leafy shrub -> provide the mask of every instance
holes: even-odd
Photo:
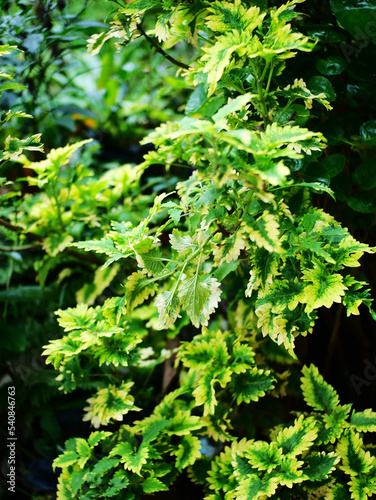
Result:
[[[134,0],[120,8],[109,31],[92,37],[89,50],[96,53],[106,41],[114,37],[129,43],[142,36],[167,56],[165,49],[187,40],[196,51],[190,60],[168,59],[179,67],[187,85],[194,87],[181,120],[164,123],[143,140],[157,148],[146,155],[141,168],[157,164],[190,168],[190,177],[178,183],[174,192],[157,196],[147,216],[138,224],[116,222],[103,238],[73,244],[77,247],[107,255],[103,268],[124,263],[129,268],[124,294],[107,299],[104,304],[90,307],[86,304],[56,312],[66,335],[44,347],[47,360],[60,372],[58,380],[64,393],[80,388],[93,390],[83,417],[96,428],[109,426],[110,431],[96,430],[87,439],[74,438],[67,441],[65,452],[55,460],[55,467],[61,467],[58,498],[97,498],[119,496],[130,499],[168,489],[186,468],[191,479],[202,486],[207,499],[290,498],[367,498],[375,494],[375,460],[373,447],[363,443],[361,433],[375,430],[376,414],[370,410],[351,412],[351,405],[340,405],[338,394],[326,383],[314,365],[302,368],[301,391],[312,413],[299,411],[294,422],[286,425],[271,416],[286,391],[287,372],[280,372],[283,365],[293,366],[296,361],[295,340],[312,332],[319,310],[341,302],[350,316],[364,303],[375,317],[366,283],[355,278],[347,268],[358,268],[361,255],[374,252],[367,244],[358,242],[334,217],[312,204],[311,193],[334,194],[327,179],[313,176],[311,164],[323,153],[327,143],[322,133],[305,127],[319,105],[329,111],[335,94],[323,76],[313,77],[308,85],[298,75],[287,83],[284,79],[297,52],[311,52],[315,44],[295,28],[299,19],[294,0],[278,7],[250,6],[240,2],[179,2]],[[262,408],[270,414],[261,424],[255,414]]]
[[[3,326],[10,333],[18,319],[17,301],[45,300],[49,296],[64,334],[50,333],[43,354],[58,373],[55,383],[62,392],[75,394],[87,421],[97,430],[69,438],[53,466],[61,469],[57,498],[136,498],[173,489],[184,476],[199,486],[198,494],[207,499],[290,498],[367,499],[376,493],[375,451],[366,433],[376,431],[376,413],[340,403],[339,395],[310,362],[303,366],[299,350],[303,336],[308,338],[324,312],[335,310],[358,316],[363,303],[375,319],[371,296],[358,259],[374,250],[355,236],[373,222],[372,190],[373,122],[354,96],[355,74],[373,47],[368,42],[351,60],[349,34],[335,24],[334,14],[352,36],[359,25],[334,1],[326,5],[318,22],[310,3],[299,6],[307,19],[296,12],[297,0],[274,6],[276,2],[133,0],[119,7],[109,30],[94,35],[95,21],[79,25],[90,29],[89,51],[103,67],[94,85],[103,90],[96,111],[106,123],[103,145],[109,140],[124,146],[124,135],[143,138],[145,130],[159,125],[141,141],[149,151],[140,165],[99,164],[96,147],[74,123],[38,116],[38,128],[70,129],[73,145],[48,147],[46,158],[26,157],[23,150],[41,149],[39,136],[6,142],[2,159],[16,161],[24,174],[12,187],[4,178],[1,212],[5,288],[0,298],[6,305]],[[75,25],[57,13],[56,3],[43,32],[47,42],[58,29],[59,47],[74,48],[76,42],[65,38]],[[20,329],[11,351],[41,345],[43,323]],[[83,80],[75,79],[77,67],[70,68],[67,49],[59,79],[59,90],[74,80],[73,100],[85,94]],[[341,132],[336,97],[362,110]],[[26,19],[30,37],[38,33],[31,8],[22,8],[18,17]],[[180,176],[156,177],[144,185],[148,168],[152,175],[159,166]],[[70,100],[57,92],[54,98],[66,119],[74,108],[63,106]],[[22,275],[34,267],[39,286],[31,285]],[[152,72],[152,79],[137,80],[141,66]],[[80,54],[80,67],[93,68],[93,61]],[[52,65],[44,83],[54,93]],[[52,49],[47,45],[33,48],[44,58]],[[53,434],[57,446],[49,453],[55,454],[63,436]],[[86,96],[82,118],[93,102]],[[107,44],[112,38],[120,52],[115,53]],[[14,104],[21,108],[28,98],[26,94]],[[41,93],[40,110],[50,100]],[[351,234],[340,222],[341,218],[352,227]],[[367,216],[361,220],[353,215],[357,210]],[[327,362],[333,354],[333,343],[329,344]],[[131,96],[122,101],[126,86]],[[53,382],[46,376],[42,389]],[[332,339],[340,326],[336,319]],[[55,426],[52,415],[46,429]],[[351,80],[345,87],[343,74]]]

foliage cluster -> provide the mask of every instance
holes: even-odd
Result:
[[[344,9],[334,0],[323,14],[332,20],[318,25],[305,21],[302,0],[277,2],[133,0],[116,9],[110,28],[88,40],[89,52],[104,63],[128,57],[135,43],[158,76],[153,55],[178,67],[177,77],[162,75],[158,84],[168,84],[178,97],[160,92],[158,126],[141,140],[149,151],[139,165],[107,165],[102,170],[91,167],[98,157],[86,138],[67,146],[49,148],[45,159],[27,157],[26,151],[41,152],[39,134],[26,139],[6,137],[1,160],[17,162],[25,175],[14,185],[3,177],[1,215],[9,262],[31,246],[43,251],[35,266],[40,287],[7,288],[4,299],[44,290],[53,273],[55,290],[73,290],[77,305],[67,306],[62,294],[55,314],[65,334],[44,345],[45,360],[59,372],[56,382],[63,393],[79,392],[87,399],[83,419],[99,430],[69,439],[53,466],[60,469],[58,499],[120,498],[131,499],[170,490],[182,474],[201,487],[205,500],[285,498],[367,499],[376,493],[376,453],[365,432],[376,432],[376,413],[369,409],[358,411],[340,401],[338,393],[324,379],[314,364],[305,365],[300,376],[297,346],[301,338],[311,334],[322,310],[341,304],[347,315],[359,316],[359,306],[375,318],[369,286],[357,272],[361,256],[375,250],[354,236],[370,224],[374,209],[373,160],[376,132],[374,121],[360,117],[345,130],[336,129],[335,98],[345,82],[328,79],[347,72],[355,77],[343,28],[334,25],[333,16],[351,33],[365,21],[361,7]],[[120,109],[118,81],[113,95],[102,70],[103,118],[115,102]],[[164,167],[169,175],[158,185],[158,177],[143,186],[146,171]],[[344,219],[351,224],[351,233],[331,213],[336,197],[343,205]],[[283,411],[285,398],[298,395],[294,421]],[[359,109],[359,101],[351,97],[353,82],[346,85],[347,104]],[[373,47],[369,42],[354,57],[358,66]],[[4,120],[28,116],[17,110],[3,115]],[[140,124],[151,105],[142,107],[136,111]],[[70,68],[65,66],[59,82],[71,78]],[[45,40],[54,40],[53,29],[47,23]],[[119,54],[107,47],[114,38]],[[55,92],[52,75],[45,87]],[[309,56],[316,66],[301,64]],[[366,74],[361,93],[370,86]],[[18,90],[12,82],[2,90]],[[363,220],[354,217],[355,211],[364,214]],[[71,278],[77,273],[81,286]],[[178,181],[171,173],[182,172]],[[43,127],[43,110],[38,123]]]

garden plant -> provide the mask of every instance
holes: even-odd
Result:
[[[369,66],[375,58],[374,2],[331,2],[224,0],[121,0],[110,3],[106,24],[86,21],[88,54],[105,67],[97,85],[106,87],[104,75],[118,73],[135,46],[153,74],[137,96],[137,70],[128,82],[129,92],[148,104],[135,108],[133,121],[121,113],[121,85],[115,76],[96,116],[82,108],[57,106],[66,144],[47,143],[43,154],[43,135],[25,126],[28,137],[17,137],[17,123],[31,121],[32,108],[21,112],[22,97],[12,99],[16,109],[2,114],[4,136],[0,167],[4,170],[0,222],[5,244],[1,247],[6,263],[3,318],[17,318],[19,307],[37,294],[40,300],[50,297],[60,330],[55,327],[37,337],[48,371],[44,379],[50,395],[60,391],[59,402],[72,397],[85,425],[63,442],[62,433],[48,451],[58,478],[56,499],[101,499],[183,498],[187,487],[191,498],[210,500],[292,499],[365,500],[376,495],[376,412],[348,401],[350,391],[325,380],[347,322],[361,316],[369,327],[369,340],[359,333],[364,345],[375,346],[371,287],[373,283],[367,262],[374,262],[372,230],[376,208],[376,122],[371,115],[376,106]],[[147,150],[140,162],[110,163],[100,148],[117,134],[121,142],[127,133]],[[347,377],[346,384],[359,394],[372,383],[344,368],[334,382]],[[307,341],[322,331],[328,332],[317,357],[307,354]],[[9,73],[1,73],[3,91],[21,92],[30,82],[14,83]],[[37,283],[9,287],[14,272],[21,284],[25,265]],[[38,111],[40,127],[47,129],[54,118],[45,116],[43,99]],[[60,65],[60,83],[75,77],[67,62]],[[83,125],[88,118],[96,119],[91,131],[76,128],[78,111]],[[0,45],[2,57],[20,50],[15,44]],[[100,135],[96,125],[102,116],[108,120]],[[46,39],[59,32],[46,25]],[[148,90],[157,102],[153,113]],[[32,321],[32,332],[42,325]],[[372,367],[373,352],[365,364]],[[45,84],[52,94],[55,83]],[[18,372],[9,370],[11,382]],[[61,33],[60,43],[70,42]]]

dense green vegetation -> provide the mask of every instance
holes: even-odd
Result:
[[[348,1],[210,1],[137,0],[114,2],[23,0],[16,4],[0,0],[0,105],[2,113],[0,127],[0,354],[3,371],[0,388],[4,442],[8,436],[6,413],[16,411],[16,494],[32,499],[166,498],[218,500],[279,499],[367,499],[376,494],[376,414],[373,410],[376,373],[373,297],[376,195],[375,44],[376,3]],[[7,456],[1,466],[4,497],[9,493]],[[9,410],[9,387],[15,388],[15,406]]]

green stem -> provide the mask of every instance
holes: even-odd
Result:
[[[65,230],[64,224],[63,222],[61,209],[58,194],[57,182],[56,184],[54,181],[51,187],[51,196],[49,196],[51,203],[55,206],[57,217],[58,222],[61,229]]]
[[[217,228],[208,235],[204,241],[185,261],[180,263],[172,270],[167,273],[164,273],[160,275],[153,278],[150,278],[149,283],[152,283],[171,276],[172,275],[176,273],[177,269],[178,269],[183,266],[183,268],[179,276],[178,282],[181,274],[184,270],[185,266],[199,254],[214,235],[220,231],[219,228]]]
[[[265,93],[268,95],[271,83],[274,70],[275,65],[275,61],[273,60],[270,68],[268,80]]]
[[[139,32],[143,35],[150,44],[154,46],[156,50],[168,60],[175,65],[179,67],[187,70],[190,69],[190,66],[177,60],[171,56],[166,53],[155,41],[154,39],[148,36],[140,25],[138,25],[137,28]]]
[[[260,75],[260,69],[258,64],[251,62],[254,72],[257,84],[257,90],[260,103],[261,107],[261,113],[264,125],[265,129],[267,125],[267,118],[268,114],[266,106],[264,93],[262,84],[263,80],[263,75]],[[264,71],[265,73],[265,68]]]
[[[266,62],[264,69],[261,76],[261,81],[265,80],[264,79],[269,66],[269,62]]]
[[[42,245],[42,243],[41,242],[37,242],[35,243],[21,246],[17,246],[9,247],[0,245],[0,251],[7,252],[18,252],[28,250]]]

